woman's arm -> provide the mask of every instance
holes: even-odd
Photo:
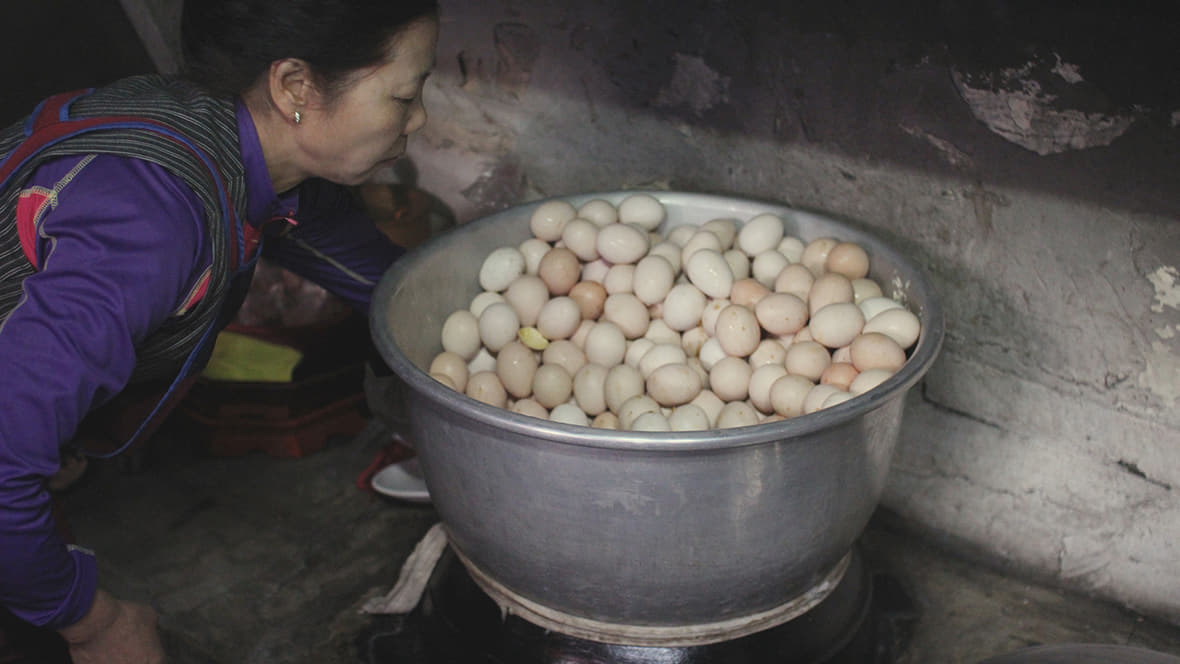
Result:
[[[308,180],[299,189],[299,205],[296,217],[298,223],[277,237],[267,237],[263,254],[283,267],[320,285],[362,311],[367,312],[374,287],[389,266],[405,252],[377,229],[373,221],[345,188],[322,180]]]
[[[77,159],[58,160],[39,169],[32,182],[49,194],[38,228],[36,251],[38,271],[23,282],[23,299],[0,326],[0,390],[6,404],[0,411],[0,603],[33,624],[62,627],[78,622],[90,607],[96,588],[96,572],[92,553],[67,546],[54,529],[45,482],[59,467],[59,447],[73,438],[78,425],[87,412],[122,390],[135,366],[135,346],[174,312],[208,260],[203,254],[203,209],[192,191],[160,167],[130,159],[100,155],[72,174]]]

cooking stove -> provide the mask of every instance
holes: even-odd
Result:
[[[753,634],[702,645],[679,647],[658,647],[609,644],[572,636],[538,626],[514,614],[503,615],[499,605],[481,589],[449,547],[441,556],[430,577],[417,607],[407,615],[379,616],[359,638],[362,660],[370,664],[892,664],[903,652],[917,617],[913,602],[894,576],[870,569],[859,550],[854,548],[846,573],[829,595],[807,612],[783,624]]]

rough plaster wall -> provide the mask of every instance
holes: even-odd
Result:
[[[652,185],[735,193],[829,210],[871,226],[926,267],[944,295],[949,333],[942,358],[913,398],[883,504],[968,551],[1180,623],[1180,294],[1180,223],[1165,188],[1154,182],[1135,192],[1107,178],[1125,166],[1117,153],[1048,160],[988,133],[955,90],[945,62],[891,47],[793,31],[771,16],[734,18],[709,3],[679,4],[669,19],[621,5],[556,9],[546,2],[447,3],[438,71],[426,93],[432,121],[410,149],[422,185],[443,197],[463,220],[535,196]],[[1121,199],[1092,197],[1094,181],[1128,194]],[[1140,145],[1156,139],[1135,135],[1127,149],[1150,161]],[[1150,178],[1157,166],[1142,162],[1140,175]]]
[[[827,210],[869,226],[925,266],[942,293],[948,317],[946,350],[921,387],[910,395],[907,418],[883,504],[965,551],[1180,623],[1180,267],[1180,202],[1172,180],[1180,167],[1175,108],[1098,104],[1109,116],[1132,120],[1108,148],[1072,149],[1087,142],[1083,128],[1068,132],[1061,155],[1041,156],[1043,141],[1022,147],[993,133],[955,88],[964,64],[926,35],[897,32],[914,27],[895,16],[927,16],[930,2],[909,0],[910,10],[846,2],[855,12],[831,24],[754,2],[736,15],[717,2],[579,3],[565,7],[538,0],[444,0],[439,65],[426,93],[431,122],[410,144],[414,178],[449,204],[461,220],[540,196],[644,186],[725,192]],[[935,4],[952,25],[968,3]],[[1070,80],[1093,70],[1066,67]],[[150,10],[167,15],[167,0]]]

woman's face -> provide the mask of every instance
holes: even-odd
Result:
[[[434,65],[439,25],[435,18],[418,20],[406,28],[395,38],[390,58],[380,65],[358,72],[334,100],[310,104],[304,114],[304,119],[296,133],[308,169],[313,175],[344,185],[355,185],[369,180],[378,170],[389,166],[405,152],[408,135],[422,128],[427,118],[422,99],[423,86]]]

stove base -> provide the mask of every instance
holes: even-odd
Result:
[[[481,590],[449,548],[438,562],[417,609],[405,616],[380,616],[359,641],[363,661],[373,664],[554,664],[573,662],[584,664],[892,664],[903,651],[916,617],[911,600],[893,577],[868,571],[859,553],[855,551],[847,571],[833,592],[807,613],[784,624],[754,634],[712,644],[687,647],[642,647],[600,643],[546,630],[514,615],[502,618],[499,607]]]

